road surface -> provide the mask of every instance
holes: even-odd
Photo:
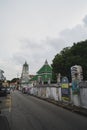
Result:
[[[78,114],[72,112],[68,110],[62,108],[55,105],[39,99],[29,95],[23,94],[22,93],[18,91],[13,91],[11,95],[11,102],[8,114],[7,113],[7,118],[8,118],[10,124],[11,130],[87,130],[87,117],[82,116]],[[7,112],[7,111],[5,112],[6,114]]]

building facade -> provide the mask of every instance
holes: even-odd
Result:
[[[52,80],[52,69],[50,65],[48,64],[47,59],[44,64],[37,72],[37,74],[30,80],[35,84],[47,84],[48,83],[49,85]]]

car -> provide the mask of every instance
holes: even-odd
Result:
[[[6,90],[7,94],[10,94],[10,89],[11,91],[10,87],[7,87]]]
[[[22,89],[22,93],[25,93],[26,95],[27,91],[27,87],[23,87]]]
[[[0,86],[0,97],[5,96],[7,96],[6,87]]]

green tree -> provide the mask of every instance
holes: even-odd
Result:
[[[20,79],[18,78],[13,78],[11,81],[11,83],[14,83],[18,81]]]
[[[71,72],[70,70],[71,66],[76,65],[81,65],[83,70],[83,76],[85,81],[87,78],[87,39],[86,41],[82,41],[77,43],[74,43],[72,47],[68,47],[64,48],[61,52],[54,57],[52,64],[53,71],[54,77],[54,79],[56,79],[56,75],[59,73],[61,73],[62,76],[67,76],[71,82]]]

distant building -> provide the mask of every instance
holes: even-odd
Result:
[[[38,84],[50,83],[52,80],[52,69],[50,65],[48,64],[47,59],[44,64],[37,72],[37,74],[30,80],[35,84],[39,83]]]
[[[26,61],[23,65],[21,77],[21,84],[28,84],[29,82],[29,67]]]

